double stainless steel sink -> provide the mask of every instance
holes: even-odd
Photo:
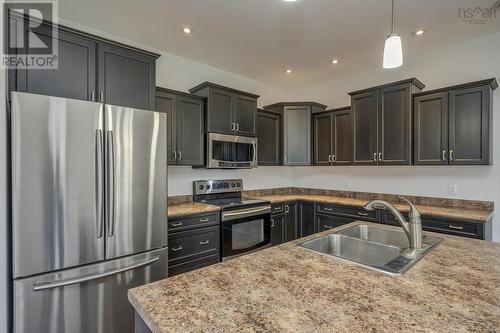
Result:
[[[407,235],[402,231],[386,227],[363,224],[357,224],[328,235],[298,244],[307,249],[338,258],[372,269],[391,275],[399,275],[404,273],[414,265],[444,239],[432,236],[424,234],[423,243],[423,248],[420,250],[409,250],[409,243]]]

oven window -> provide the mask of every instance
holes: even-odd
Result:
[[[236,251],[241,250],[248,249],[256,246],[262,243],[266,240],[265,235],[264,229],[265,219],[259,219],[232,225],[232,250]]]
[[[247,143],[242,143],[222,141],[213,140],[212,143],[212,149],[213,159],[222,161],[241,162],[247,162],[251,160],[252,149],[252,145]]]

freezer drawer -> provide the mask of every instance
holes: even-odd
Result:
[[[12,97],[12,219],[13,273],[16,278],[88,264],[104,260],[104,215],[102,174],[103,170],[103,105],[98,103],[32,94],[13,92]]]
[[[19,333],[60,333],[68,332],[75,333],[132,333],[134,328],[134,311],[127,298],[127,290],[134,287],[167,277],[167,260],[168,248],[158,250],[138,255],[105,262],[100,264],[71,269],[55,273],[22,279],[14,280],[14,332]]]
[[[162,247],[167,245],[167,201],[166,114],[117,106],[105,105],[105,127],[106,180],[106,259],[115,258],[142,252]]]

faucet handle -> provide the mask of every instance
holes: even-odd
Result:
[[[409,214],[410,219],[415,218],[419,218],[420,216],[420,214],[418,210],[412,202],[405,198],[401,196],[399,196],[399,198],[408,204],[411,208],[411,210]]]

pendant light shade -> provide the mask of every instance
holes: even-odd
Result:
[[[385,42],[383,58],[383,67],[388,69],[392,68],[396,68],[402,65],[403,63],[402,47],[401,38],[398,34],[394,32],[394,0],[391,0],[391,12],[392,16],[391,25],[391,34],[387,38]]]
[[[403,61],[402,50],[402,45],[400,36],[397,34],[392,34],[386,39],[385,44],[383,58],[383,67],[388,69],[392,68],[396,68],[402,65]]]

